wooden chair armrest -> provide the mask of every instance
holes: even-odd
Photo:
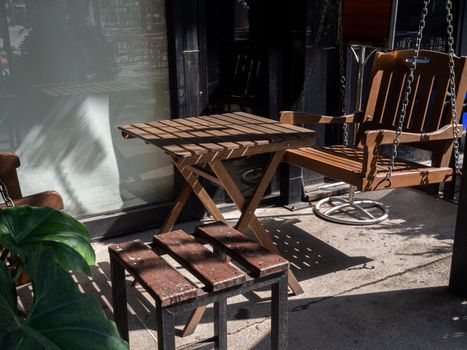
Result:
[[[400,136],[400,143],[409,143],[422,142],[446,140],[453,138],[452,125],[447,125],[442,128],[438,130],[432,132],[426,133],[416,133],[402,132]],[[368,146],[383,145],[388,144],[392,144],[396,136],[396,131],[392,130],[383,129],[381,130],[370,130],[366,131],[362,137],[361,145]],[[458,134],[461,135],[462,127],[458,125]]]
[[[0,153],[0,175],[4,174],[13,170],[19,167],[20,165],[20,160],[18,156],[14,153],[6,152],[2,153]]]
[[[16,154],[7,152],[9,153],[0,153],[0,178],[5,184],[12,199],[18,199],[22,196],[18,178],[16,168],[20,167],[20,159]]]
[[[313,124],[317,123],[322,124],[350,123],[359,123],[363,122],[363,112],[359,112],[352,114],[341,116],[333,116],[317,115],[305,112],[287,111],[282,111],[280,115],[280,121],[281,123],[297,125],[300,124]]]

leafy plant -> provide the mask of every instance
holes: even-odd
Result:
[[[49,208],[33,208],[25,206],[0,210],[0,243],[3,247],[0,265],[0,349],[69,349],[73,350],[84,349],[127,349],[127,344],[119,337],[115,324],[107,319],[98,302],[92,297],[80,292],[69,271],[80,271],[90,276],[90,266],[95,263],[95,255],[90,243],[89,234],[84,225],[65,213]],[[26,312],[18,308],[18,299],[16,289],[16,280],[23,270],[28,273],[32,281],[34,296],[32,307]]]

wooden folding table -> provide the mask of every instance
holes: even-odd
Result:
[[[226,220],[198,179],[201,176],[224,188],[233,201],[241,211],[241,215],[235,227],[238,231],[243,232],[249,227],[263,246],[275,253],[280,253],[255,215],[255,211],[263,196],[287,149],[304,147],[313,145],[315,138],[314,131],[291,125],[283,124],[273,120],[242,112],[230,113],[125,125],[119,126],[124,138],[139,138],[162,149],[169,157],[186,181],[161,229],[161,234],[171,230],[192,192],[194,192],[214,219],[226,223]],[[262,177],[252,197],[247,201],[223,163],[224,160],[250,156],[262,153],[272,153],[271,159],[264,169]],[[196,309],[184,331],[184,335],[193,332],[205,309]],[[289,286],[296,295],[303,292],[294,274],[289,272]]]

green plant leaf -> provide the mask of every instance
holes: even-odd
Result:
[[[14,281],[12,278],[9,270],[4,263],[0,263],[0,295],[4,297],[7,304],[15,306],[17,297],[16,296],[16,289]]]
[[[15,321],[16,312],[17,308],[16,301],[17,300],[15,284],[10,274],[10,272],[4,263],[0,261],[0,344],[3,344],[5,342],[5,338],[10,334],[15,332],[19,328]]]
[[[0,348],[21,350],[32,349],[71,350],[89,350],[127,349],[128,345],[119,336],[115,324],[107,319],[98,302],[92,297],[81,293],[70,275],[52,262],[51,256],[54,252],[49,248],[38,248],[28,259],[25,267],[33,282],[35,300],[31,310],[25,320],[18,319],[13,310],[1,310],[0,317],[0,324],[13,324],[8,335],[0,339]],[[0,308],[4,307],[0,296]]]
[[[39,246],[49,246],[53,251],[52,257],[54,261],[64,269],[79,271],[84,273],[90,276],[90,266],[95,264],[95,255],[90,243],[90,236],[85,226],[69,215],[63,212],[50,208],[45,207],[41,208],[34,208],[27,206],[21,206],[19,207],[0,209],[0,243],[14,255],[20,256],[24,262],[28,256]]]

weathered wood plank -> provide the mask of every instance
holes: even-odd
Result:
[[[199,243],[190,235],[180,230],[170,232],[154,236],[154,246],[168,253],[185,268],[195,275],[199,280],[205,284],[209,291],[217,291],[243,283],[246,279],[246,275],[230,264],[221,260],[205,247]]]
[[[290,125],[284,125],[272,120],[243,113],[229,113],[227,114],[195,117],[125,125],[119,127],[126,137],[136,137],[161,148],[168,154],[177,159],[180,165],[188,165],[204,163],[216,159],[228,159],[262,153],[275,151],[288,148],[296,148],[311,145],[314,141],[314,131],[305,129]]]
[[[201,294],[202,290],[198,289],[195,285],[186,279],[165,261],[140,240],[134,240],[109,246],[109,253],[124,265],[130,273],[151,295],[155,299],[163,306],[167,306],[194,298]]]
[[[274,254],[246,236],[238,231],[224,224],[218,222],[205,225],[197,226],[195,230],[195,234],[199,235],[202,239],[207,241],[223,252],[230,256],[241,264],[246,268],[250,270],[254,277],[261,277],[270,275],[276,273],[286,271],[289,265],[288,261],[278,255]]]

